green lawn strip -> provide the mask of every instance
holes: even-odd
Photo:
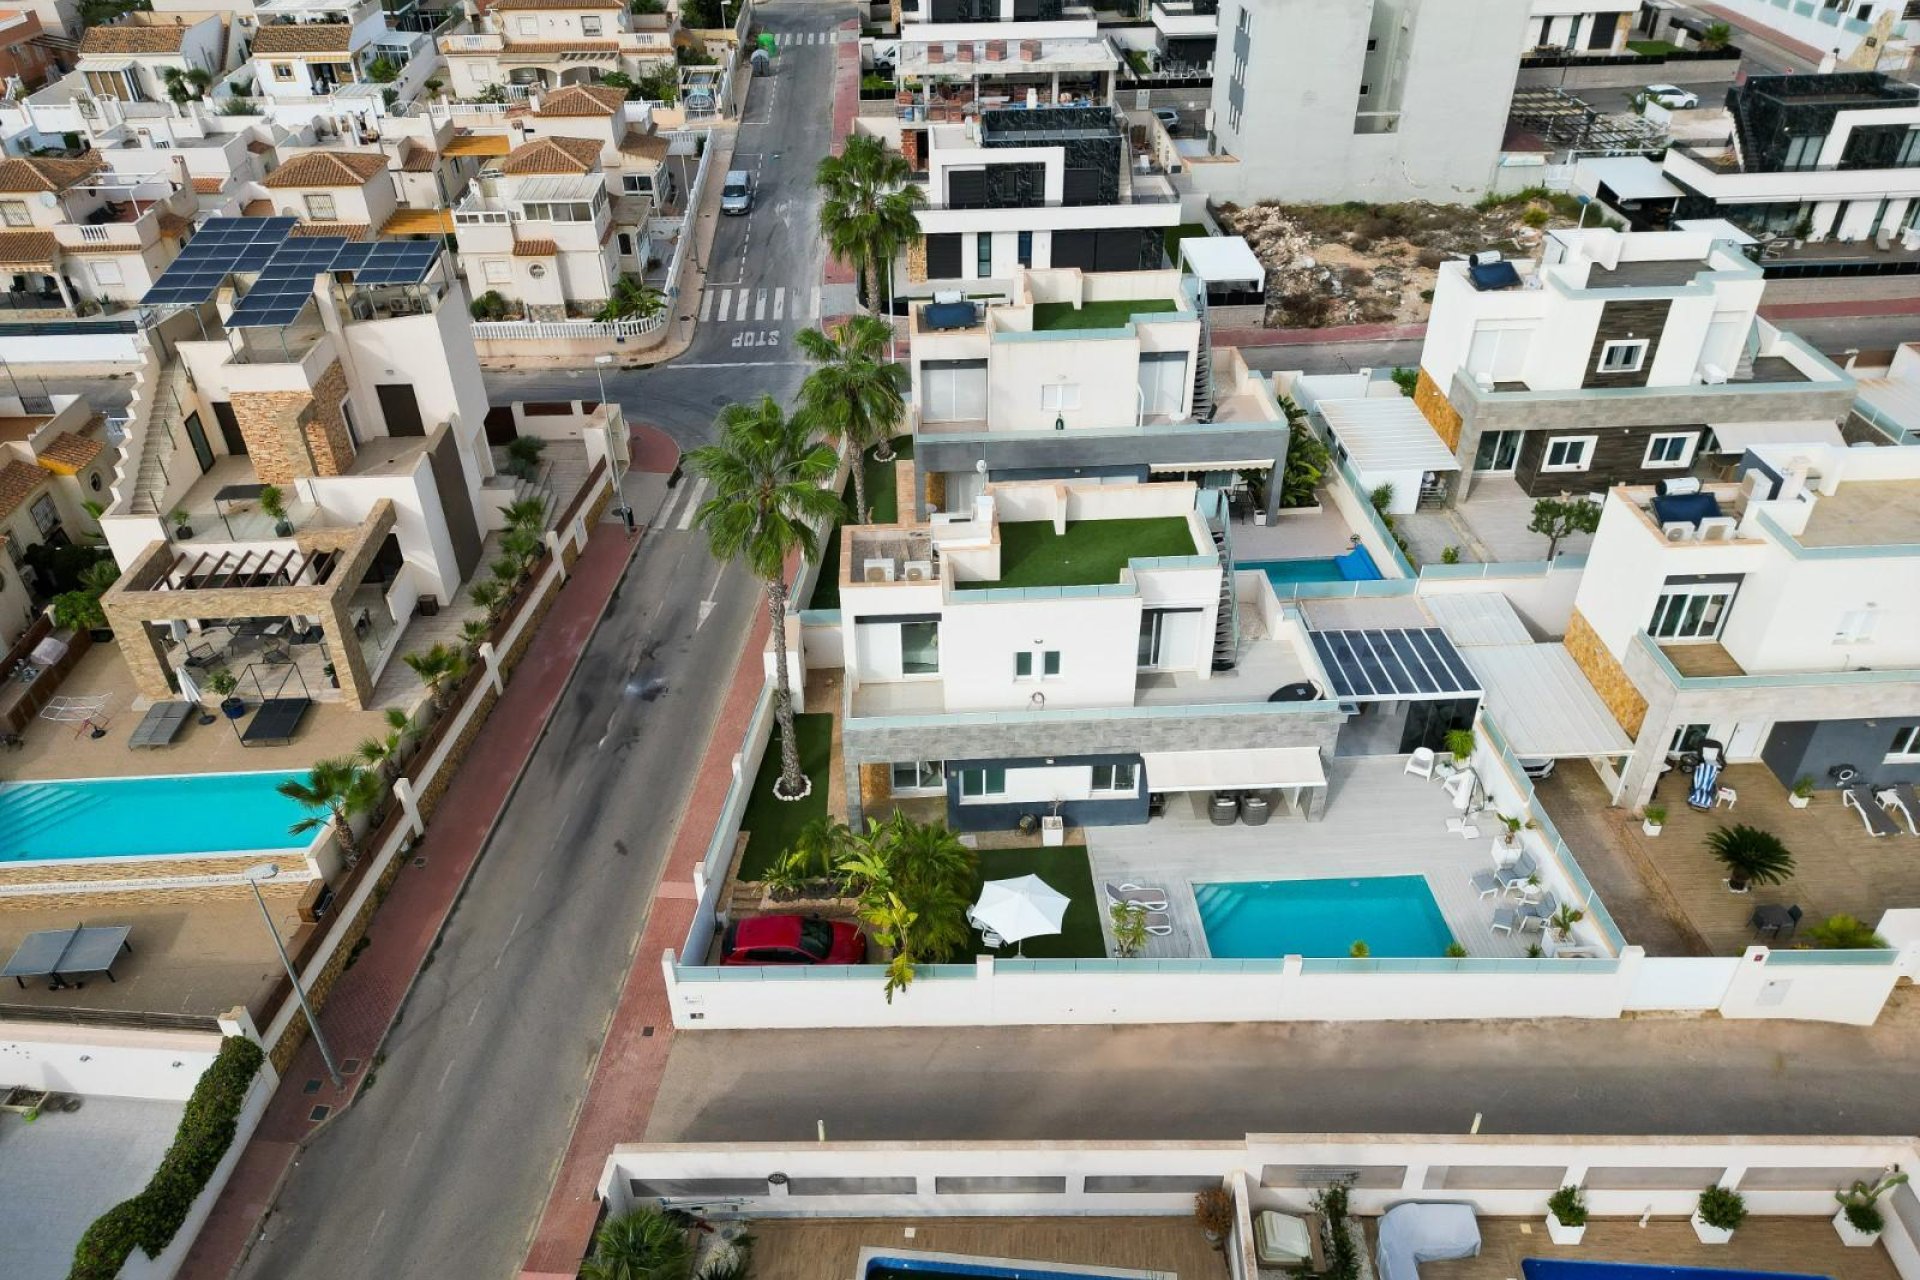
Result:
[[[1002,576],[997,582],[971,582],[960,584],[965,589],[1065,586],[1117,583],[1121,571],[1131,559],[1200,554],[1186,520],[1174,516],[1142,519],[1080,521],[1068,525],[1065,535],[1056,535],[1049,521],[1028,521],[1000,523]]]
[[[1102,958],[1107,953],[1086,848],[1068,847],[985,851],[978,854],[981,881],[1000,880],[1034,874],[1071,899],[1059,934],[1027,939],[1018,952],[1026,958]],[[974,938],[978,951],[1013,957],[1017,949],[1011,944],[996,951],[986,947],[976,932]]]
[[[742,826],[749,836],[736,876],[743,881],[758,881],[790,846],[796,833],[809,822],[827,813],[828,774],[831,748],[832,714],[818,713],[795,716],[796,743],[802,769],[813,781],[812,791],[804,800],[790,802],[777,799],[772,789],[781,771],[777,721],[743,815]]]
[[[1173,300],[1161,298],[1091,302],[1077,308],[1069,303],[1042,303],[1034,305],[1034,331],[1056,331],[1122,328],[1134,314],[1174,312],[1179,308]]]
[[[898,520],[894,462],[877,462],[870,451],[865,461],[868,498],[874,523],[892,523]],[[822,563],[821,572],[805,609],[830,610],[839,608],[838,589],[841,521],[832,528],[820,550]],[[893,447],[898,458],[913,458],[912,436],[895,437]],[[850,479],[841,496],[849,515],[853,515],[854,491]]]

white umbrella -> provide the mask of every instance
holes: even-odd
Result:
[[[202,691],[186,666],[175,667],[181,699],[187,703],[197,705],[202,701]]]
[[[979,901],[972,908],[971,919],[983,932],[991,931],[1006,941],[1018,943],[1029,937],[1058,934],[1070,900],[1036,875],[1029,874],[1016,878],[985,882]]]

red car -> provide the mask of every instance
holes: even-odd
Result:
[[[792,914],[743,918],[729,924],[723,943],[722,965],[780,965],[859,964],[866,958],[867,938],[854,924]]]

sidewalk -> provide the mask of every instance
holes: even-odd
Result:
[[[1798,60],[1807,64],[1805,71],[1817,70],[1824,57],[1823,51],[1775,30],[1761,25],[1753,19],[1716,4],[1702,3],[1694,7],[1729,25],[1738,34],[1735,43],[1759,45],[1778,55]]]
[[[637,545],[616,522],[595,527],[582,554],[453,782],[413,857],[425,861],[403,870],[366,933],[371,944],[335,984],[319,1016],[342,1071],[344,1088],[332,1089],[312,1039],[302,1044],[179,1273],[190,1280],[224,1280],[236,1266],[314,1124],[348,1106],[455,902]]]

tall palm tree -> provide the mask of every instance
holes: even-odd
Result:
[[[920,233],[916,210],[926,203],[921,189],[910,181],[912,170],[904,156],[888,150],[881,138],[865,135],[849,135],[840,154],[826,156],[817,166],[815,182],[824,196],[819,216],[820,230],[832,252],[848,261],[866,282],[869,310],[879,307],[882,264],[889,261]]]
[[[787,418],[770,395],[753,404],[730,404],[719,414],[720,441],[688,453],[687,469],[711,482],[712,493],[695,514],[717,559],[739,559],[764,582],[776,654],[775,709],[779,728],[782,769],[774,791],[783,799],[799,799],[811,788],[800,767],[795,738],[784,619],[788,597],[785,562],[794,551],[811,558],[816,552],[815,526],[826,526],[844,511],[840,500],[824,485],[832,481],[838,462],[831,447],[814,440],[804,420]]]
[[[345,863],[350,868],[358,862],[361,852],[351,830],[351,819],[374,809],[386,789],[379,775],[348,759],[328,759],[315,762],[305,779],[291,778],[279,783],[277,790],[314,814],[289,826],[290,833],[300,835],[331,824],[339,842]]]
[[[657,1209],[649,1207],[634,1210],[606,1222],[596,1231],[592,1255],[583,1263],[580,1273],[582,1280],[688,1280],[692,1273],[693,1251],[686,1228],[672,1221]]]
[[[803,329],[796,338],[800,350],[818,366],[807,376],[800,390],[801,407],[808,420],[830,440],[844,441],[853,449],[856,523],[865,524],[871,519],[864,474],[865,450],[875,445],[883,446],[875,458],[891,457],[891,437],[906,410],[903,394],[905,370],[884,357],[893,330],[888,322],[873,315],[857,316],[837,326],[831,335],[821,330]]]
[[[428,690],[436,710],[444,710],[443,700],[447,690],[464,676],[469,666],[469,659],[462,649],[437,642],[425,651],[404,655],[404,661],[420,678]]]

